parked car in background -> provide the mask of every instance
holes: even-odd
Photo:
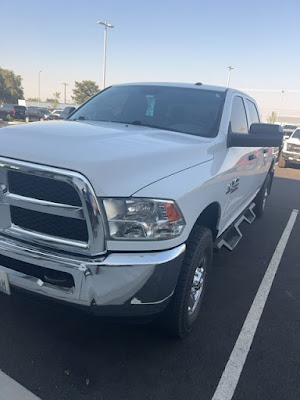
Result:
[[[25,120],[26,122],[35,121],[41,121],[49,119],[49,116],[51,113],[48,109],[36,107],[28,107],[25,114]]]
[[[14,119],[25,119],[25,115],[26,107],[24,106],[15,105],[11,104],[4,104],[0,106],[0,118],[8,118],[10,117]]]
[[[283,126],[284,135],[284,139],[286,139],[291,136],[294,131],[299,127],[296,125],[294,125],[288,124]]]
[[[61,115],[63,112],[63,110],[53,110],[49,116],[50,117],[47,119],[52,120],[62,119],[61,116]]]
[[[59,119],[64,119],[68,117],[71,113],[73,113],[74,110],[75,112],[76,107],[70,106],[66,107],[65,107]]]
[[[289,163],[294,164],[300,164],[300,128],[297,128],[292,134],[289,138],[284,141],[278,164],[279,168],[285,168],[287,167]]]
[[[59,120],[66,119],[76,108],[77,107],[69,106],[67,107],[65,107],[64,110],[55,110],[50,114],[48,119],[51,120]]]

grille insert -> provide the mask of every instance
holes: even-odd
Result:
[[[47,214],[35,211],[29,210],[14,206],[11,206],[11,219],[14,224],[22,228],[49,235],[68,239],[86,242],[88,241],[88,233],[85,220],[74,219],[65,217]]]
[[[8,171],[9,192],[27,197],[58,203],[76,206],[81,206],[81,202],[76,189],[66,182],[62,181],[30,174],[16,171]]]

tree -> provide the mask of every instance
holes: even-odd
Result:
[[[60,94],[62,93],[58,92],[54,92],[56,93],[53,93],[54,99],[52,104],[53,108],[56,108],[59,102]]]
[[[19,99],[24,99],[24,94],[22,86],[21,87],[22,77],[19,75],[17,75],[11,70],[4,69],[0,67],[0,103],[17,103]]]
[[[73,89],[73,94],[72,99],[78,104],[80,104],[84,102],[99,91],[99,88],[96,82],[89,80],[85,80],[81,82],[75,82],[75,89]]]
[[[34,98],[27,98],[27,101],[33,102],[37,102],[40,100],[36,97],[32,97]]]
[[[268,115],[267,122],[270,123],[274,124],[277,120],[277,113],[273,111],[272,112],[269,116]]]

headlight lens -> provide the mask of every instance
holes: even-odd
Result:
[[[185,223],[184,219],[180,211],[175,202],[168,200],[161,200],[140,198],[122,199],[111,198],[102,200],[107,217],[110,237],[114,239],[141,240],[161,240],[174,238],[180,235],[184,229]]]
[[[294,149],[293,145],[291,144],[287,144],[286,146],[286,150],[289,151],[293,151]]]

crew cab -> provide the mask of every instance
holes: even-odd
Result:
[[[236,246],[242,235],[239,227],[242,221],[251,222],[262,215],[271,187],[275,162],[273,148],[281,146],[283,133],[281,126],[261,123],[256,103],[251,97],[237,90],[199,84],[138,83],[111,86],[97,94],[71,114],[67,120],[1,128],[0,188],[0,291],[9,295],[19,290],[80,306],[99,315],[158,318],[173,335],[184,337],[189,333],[199,313],[213,256],[213,250],[224,246],[231,250]]]
[[[281,168],[286,168],[290,162],[290,164],[300,164],[300,128],[297,128],[289,138],[284,141],[282,150],[280,154],[278,165]]]
[[[49,110],[45,108],[42,108],[31,106],[27,108],[25,115],[25,121],[28,123],[32,121],[41,121],[48,120],[51,114]]]

